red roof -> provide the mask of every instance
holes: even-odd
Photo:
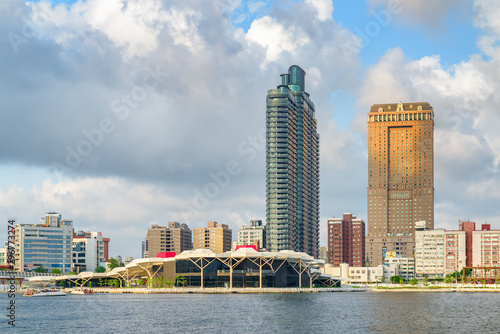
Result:
[[[171,258],[176,256],[176,253],[174,252],[159,252],[161,253],[157,253],[156,257],[159,258]]]
[[[250,248],[256,250],[254,251],[258,251],[256,245],[237,245],[235,251],[236,251],[241,248]]]

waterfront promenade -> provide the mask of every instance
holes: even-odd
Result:
[[[129,294],[187,294],[185,293],[194,294],[224,294],[239,293],[243,294],[264,293],[312,293],[335,292],[364,292],[367,290],[363,288],[354,288],[350,287],[342,288],[231,288],[233,289],[225,288],[180,288],[176,287],[170,288],[105,288],[100,287],[91,289],[96,293],[106,293]],[[67,288],[62,290],[69,293],[74,290],[78,290],[80,288]]]
[[[430,284],[427,286],[420,284],[413,286],[408,284],[404,285],[398,284],[375,284],[363,285],[368,291],[377,292],[500,292],[500,285],[490,284],[464,284],[458,283],[448,284],[442,283],[444,284]]]

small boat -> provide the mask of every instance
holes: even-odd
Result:
[[[41,297],[60,296],[66,296],[66,293],[62,291],[58,290],[52,290],[45,289],[41,290],[28,290],[24,295],[24,296],[35,297]]]
[[[81,290],[75,290],[71,292],[71,294],[80,295],[86,295],[95,293],[92,291],[94,290],[88,289],[85,289]]]

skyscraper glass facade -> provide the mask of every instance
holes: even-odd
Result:
[[[315,116],[315,107],[305,90],[305,73],[298,65],[290,66],[288,73],[281,75],[281,84],[275,89],[268,90],[266,112],[266,212],[267,228],[266,249],[270,251],[292,250],[305,252],[316,257],[318,253],[319,241],[319,138]]]
[[[16,225],[16,240],[15,245],[16,251],[15,255],[16,259],[15,269],[21,271],[31,271],[41,266],[50,272],[53,269],[58,269],[65,273],[72,271],[72,246],[73,230],[72,221],[66,221],[59,219],[50,219],[49,215],[53,215],[53,213],[48,213],[41,222],[41,224],[20,224]]]

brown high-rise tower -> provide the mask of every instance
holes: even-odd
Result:
[[[383,260],[384,251],[394,251],[404,256],[412,255],[414,239],[415,221],[425,221],[425,226],[430,229],[434,229],[434,194],[433,171],[433,110],[429,103],[423,102],[384,104],[373,105],[369,113],[368,130],[368,203],[367,240],[366,254],[371,265],[379,265]]]

